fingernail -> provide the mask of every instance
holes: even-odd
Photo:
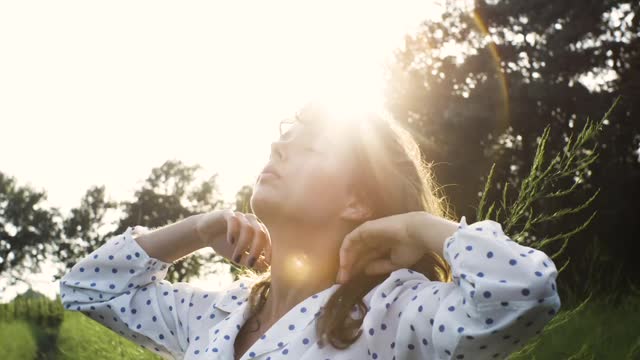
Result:
[[[255,259],[252,255],[249,259],[248,263],[249,267],[253,267],[253,266],[255,262]]]
[[[233,260],[235,261],[233,262],[239,263],[241,258],[241,255],[239,254],[235,256]]]

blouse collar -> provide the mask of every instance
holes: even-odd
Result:
[[[320,315],[328,298],[336,291],[340,284],[333,285],[307,298],[292,308],[263,334],[244,355],[243,358],[256,357],[279,348],[283,348],[289,343],[290,339],[295,339],[297,334],[312,324]],[[234,341],[242,326],[248,319],[250,311],[248,300],[250,292],[250,282],[237,280],[237,284],[225,292],[214,305],[218,308],[230,314],[210,330],[209,337],[212,345],[211,349],[216,348],[214,353],[233,354],[234,348]],[[316,339],[308,339],[313,343]]]

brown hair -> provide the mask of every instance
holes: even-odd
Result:
[[[430,165],[424,161],[418,144],[411,134],[389,116],[369,113],[361,116],[359,120],[349,119],[347,128],[340,131],[348,131],[353,140],[348,143],[352,150],[348,152],[352,157],[353,169],[351,179],[354,191],[358,191],[371,207],[374,215],[368,220],[415,211],[425,211],[438,216],[451,218],[448,205],[444,196],[440,196]],[[328,340],[335,348],[342,349],[346,348],[358,339],[362,332],[360,328],[368,309],[363,301],[363,297],[387,278],[389,274],[372,276],[363,273],[352,275],[348,282],[338,287],[335,293],[328,299],[323,311],[316,324],[321,344]],[[451,270],[447,262],[437,254],[429,252],[419,261],[409,268],[425,275],[429,280],[451,282]],[[269,269],[260,275],[247,268],[242,274],[256,280],[249,295],[250,317],[256,314],[264,305],[271,282],[271,278]],[[321,124],[330,115],[321,107],[314,105],[308,105],[295,117],[294,122],[315,125]],[[348,315],[356,308],[359,314],[356,320]]]

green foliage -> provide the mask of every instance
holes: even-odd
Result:
[[[575,140],[570,136],[562,152],[557,153],[549,162],[545,164],[547,142],[550,135],[550,126],[546,127],[540,139],[529,174],[521,181],[520,188],[514,200],[510,202],[508,196],[509,182],[503,183],[501,199],[497,201],[493,200],[486,211],[487,199],[491,191],[495,164],[491,168],[476,214],[477,219],[490,219],[502,223],[505,233],[510,233],[515,242],[523,242],[531,237],[531,233],[545,233],[537,230],[545,223],[558,221],[569,215],[578,213],[590,205],[598,194],[599,189],[583,203],[575,206],[558,209],[551,208],[548,199],[564,197],[574,192],[586,172],[598,156],[597,143],[590,148],[586,148],[589,142],[593,141],[617,104],[617,99],[599,122],[595,123],[588,119],[583,128]],[[552,260],[561,254],[571,237],[588,226],[596,214],[595,210],[586,221],[572,229],[558,234],[547,234],[543,239],[531,241],[528,245],[541,249],[555,241],[564,240],[561,250],[551,256]],[[573,179],[568,185],[562,186],[564,179]]]
[[[8,322],[16,320],[23,320],[43,326],[57,326],[62,322],[63,316],[63,307],[58,296],[54,301],[46,297],[30,298],[22,298],[18,297],[11,302],[4,304],[0,304],[0,322]]]
[[[625,297],[625,301],[615,306],[611,298],[601,297],[594,300],[589,297],[578,306],[573,309],[558,313],[554,319],[553,323],[547,326],[543,335],[534,339],[518,352],[513,354],[508,358],[513,360],[528,359],[637,359],[640,354],[640,334],[637,330],[640,319],[640,293],[636,290],[634,295]]]
[[[47,194],[43,191],[37,191],[28,186],[20,186],[14,178],[0,172],[0,275],[9,279],[9,285],[15,285],[23,272],[40,272],[40,265],[47,255],[53,253],[53,241],[59,238],[60,230],[56,222],[59,212],[55,209],[49,209],[44,206]]]

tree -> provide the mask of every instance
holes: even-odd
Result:
[[[217,189],[216,174],[203,182],[196,183],[197,172],[202,168],[198,165],[188,166],[179,161],[169,160],[159,167],[152,169],[151,174],[146,180],[140,189],[135,192],[134,200],[121,202],[124,215],[114,232],[109,235],[121,233],[131,226],[142,225],[152,229],[164,226],[183,219],[195,214],[211,211],[220,207],[222,203]],[[167,280],[171,282],[186,281],[194,277],[204,275],[205,265],[223,261],[220,256],[212,252],[197,251],[193,255],[175,261],[167,274]]]
[[[57,208],[46,208],[46,192],[35,190],[28,186],[19,186],[14,178],[0,172],[0,275],[9,279],[8,285],[14,285],[20,280],[23,273],[28,272],[39,272],[43,261],[54,249],[54,240],[60,237],[60,228],[58,222],[60,214]]]
[[[55,277],[58,279],[70,268],[82,258],[102,245],[105,240],[105,235],[106,217],[109,211],[117,209],[117,203],[109,200],[105,199],[105,186],[94,186],[87,190],[82,199],[79,207],[71,209],[69,216],[63,222],[63,235],[58,244],[58,259],[64,266]]]
[[[574,127],[582,127],[590,115],[605,113],[619,93],[623,98],[604,125],[600,143],[599,156],[585,174],[576,174],[574,181],[579,183],[573,195],[560,199],[548,199],[545,204],[550,208],[560,208],[589,201],[595,187],[602,190],[593,205],[599,212],[588,232],[581,233],[568,245],[567,254],[582,261],[572,262],[570,272],[574,275],[563,279],[577,289],[586,290],[586,286],[605,285],[603,291],[626,288],[626,281],[640,278],[631,256],[638,248],[625,233],[636,224],[635,216],[640,212],[640,165],[636,153],[640,144],[640,122],[633,120],[638,117],[640,46],[640,3],[609,0],[529,1],[498,0],[489,2],[476,0],[471,7],[461,6],[462,2],[449,2],[441,19],[425,22],[418,33],[406,37],[404,48],[398,50],[395,61],[389,69],[388,106],[397,119],[406,123],[418,136],[427,159],[436,163],[436,176],[446,188],[454,208],[465,214],[474,213],[482,185],[491,163],[495,163],[495,192],[499,194],[507,182],[512,189],[517,189],[531,167],[535,151],[544,128],[548,126],[552,135],[547,146],[549,151],[562,152]],[[627,275],[609,283],[585,280],[586,271],[591,265],[591,260],[576,255],[584,253],[584,248],[597,242],[603,245],[599,257],[602,279],[612,279],[620,272]],[[540,232],[559,233],[561,225],[576,227],[585,222],[582,216],[563,219],[563,224],[548,223],[540,226]]]

